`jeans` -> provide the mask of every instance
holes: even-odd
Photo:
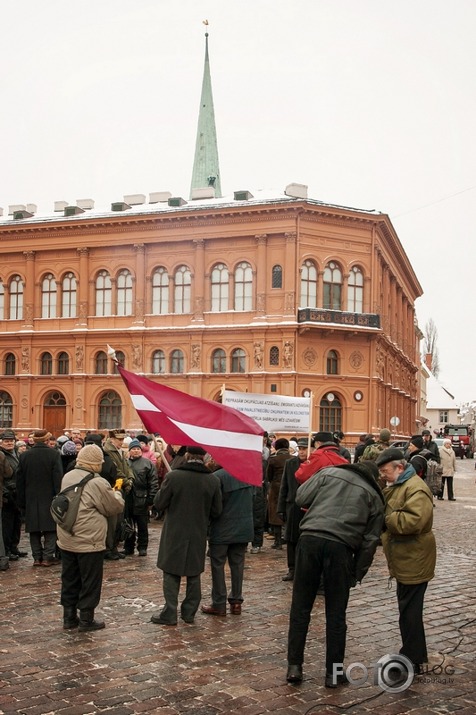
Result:
[[[297,547],[288,637],[288,664],[302,665],[304,658],[304,649],[312,610],[322,576],[324,576],[326,627],[326,673],[333,673],[333,663],[344,663],[346,639],[346,610],[351,586],[353,582],[353,551],[343,543],[315,536],[301,535]]]
[[[227,600],[227,591],[225,576],[225,565],[228,560],[231,576],[231,587],[228,597],[229,603],[239,603],[243,602],[242,589],[244,571],[245,555],[247,544],[209,544],[209,551],[211,567],[212,583],[212,605],[216,608],[225,608]]]

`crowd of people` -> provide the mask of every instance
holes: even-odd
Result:
[[[156,435],[130,435],[120,428],[103,434],[72,431],[55,439],[47,430],[35,430],[20,447],[13,430],[0,433],[0,486],[3,490],[0,538],[0,570],[7,570],[11,562],[29,555],[19,548],[22,524],[29,536],[33,567],[61,566],[61,600],[64,628],[90,631],[104,628],[105,622],[94,617],[101,595],[104,559],[118,561],[134,555],[147,556],[150,519],[162,520],[157,566],[162,570],[164,606],[150,617],[153,624],[175,627],[179,619],[192,624],[198,610],[209,616],[241,615],[243,599],[243,579],[246,554],[259,554],[267,537],[273,550],[286,549],[287,572],[281,578],[293,585],[289,622],[287,682],[301,683],[306,641],[315,599],[319,593],[325,597],[326,637],[326,687],[336,687],[346,683],[345,673],[335,668],[345,662],[346,612],[351,587],[361,582],[370,567],[377,547],[382,545],[396,588],[402,649],[417,674],[427,660],[422,603],[428,582],[435,575],[436,547],[432,529],[434,498],[424,479],[429,458],[442,463],[444,480],[439,500],[447,487],[448,498],[454,501],[453,478],[456,466],[449,439],[438,450],[429,433],[410,437],[406,452],[391,446],[389,430],[382,429],[377,437],[362,435],[353,457],[343,444],[344,434],[321,431],[309,437],[289,439],[266,434],[263,439],[262,484],[254,487],[225,471],[201,446],[168,445]],[[55,523],[49,507],[54,494],[81,481],[85,475],[92,477],[83,485],[77,518],[71,533]],[[210,560],[211,602],[202,606],[201,579],[207,556]],[[186,580],[185,596],[179,605],[180,580]],[[228,563],[231,584],[226,584],[225,567]]]

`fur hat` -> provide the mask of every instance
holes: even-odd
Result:
[[[141,449],[141,441],[138,440],[140,439],[133,439],[129,442],[128,447],[128,449],[139,448]]]
[[[187,446],[186,448],[186,452],[192,455],[198,456],[202,456],[206,455],[206,450],[199,446]]]
[[[380,431],[379,440],[382,442],[387,442],[389,441],[391,437],[391,433],[389,429],[385,428]]]
[[[299,447],[303,447],[307,448],[309,444],[309,442],[308,438],[300,438],[299,440],[298,438],[297,446]]]
[[[37,430],[33,432],[33,439],[35,443],[42,443],[47,441],[53,435],[47,430]]]
[[[61,449],[61,454],[67,456],[77,455],[76,454],[76,444],[71,440],[67,440],[63,445]]]
[[[413,435],[410,439],[410,443],[412,444],[419,450],[423,449],[424,443],[423,437],[421,435],[417,434],[418,435]]]
[[[89,444],[94,444],[100,447],[102,446],[103,439],[103,435],[95,433],[91,433],[86,436],[85,441],[85,443],[84,441],[85,446]]]
[[[76,463],[77,468],[81,464],[89,466],[90,465],[101,465],[104,460],[102,451],[100,447],[96,445],[90,444],[82,447],[77,456]]]
[[[140,442],[144,443],[148,445],[152,440],[147,435],[139,434],[136,439]]]
[[[402,450],[395,448],[389,448],[382,451],[378,456],[375,461],[376,466],[380,468],[386,464],[393,461],[400,461],[404,459],[404,454]],[[367,462],[364,463],[367,464]]]
[[[334,439],[332,433],[323,431],[316,433],[313,437],[313,443],[318,442],[322,443],[329,442],[334,442]]]

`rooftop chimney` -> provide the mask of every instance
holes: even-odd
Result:
[[[168,202],[168,199],[172,197],[172,193],[165,191],[161,192],[153,192],[149,194],[149,204],[164,202],[164,203]]]
[[[87,210],[94,209],[94,200],[90,199],[77,199],[76,203],[78,207]]]
[[[204,199],[215,198],[215,188],[212,186],[201,188],[191,188],[191,199],[194,200]]]
[[[131,195],[124,195],[124,202],[132,206],[135,205],[140,205],[145,203],[146,199],[145,195],[141,194],[135,194]]]
[[[68,206],[68,202],[64,201],[55,201],[54,204],[54,211],[57,212],[64,212],[64,209]]]
[[[286,186],[284,193],[288,196],[294,198],[308,199],[308,186],[303,184],[291,183]]]

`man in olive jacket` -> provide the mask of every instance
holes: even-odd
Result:
[[[428,583],[434,576],[436,557],[436,542],[432,531],[433,515],[433,496],[425,482],[416,473],[412,465],[406,462],[402,451],[394,448],[390,448],[381,453],[376,462],[381,475],[389,485],[384,489],[385,504],[385,523],[382,542],[390,574],[397,582],[397,597],[400,617],[399,624],[402,641],[400,652],[413,662],[415,674],[422,671],[422,663],[428,662],[426,641],[423,620],[423,602]]]
[[[161,625],[177,625],[178,597],[182,575],[187,578],[186,596],[181,605],[181,618],[188,623],[192,623],[201,600],[200,574],[204,571],[207,533],[210,520],[219,516],[222,510],[221,481],[204,465],[205,450],[200,447],[187,447],[185,455],[186,461],[179,469],[174,469],[167,474],[160,490],[154,498],[154,505],[158,512],[166,512],[160,540],[157,565],[163,572],[163,589],[165,604],[161,611],[150,616],[152,622]]]

